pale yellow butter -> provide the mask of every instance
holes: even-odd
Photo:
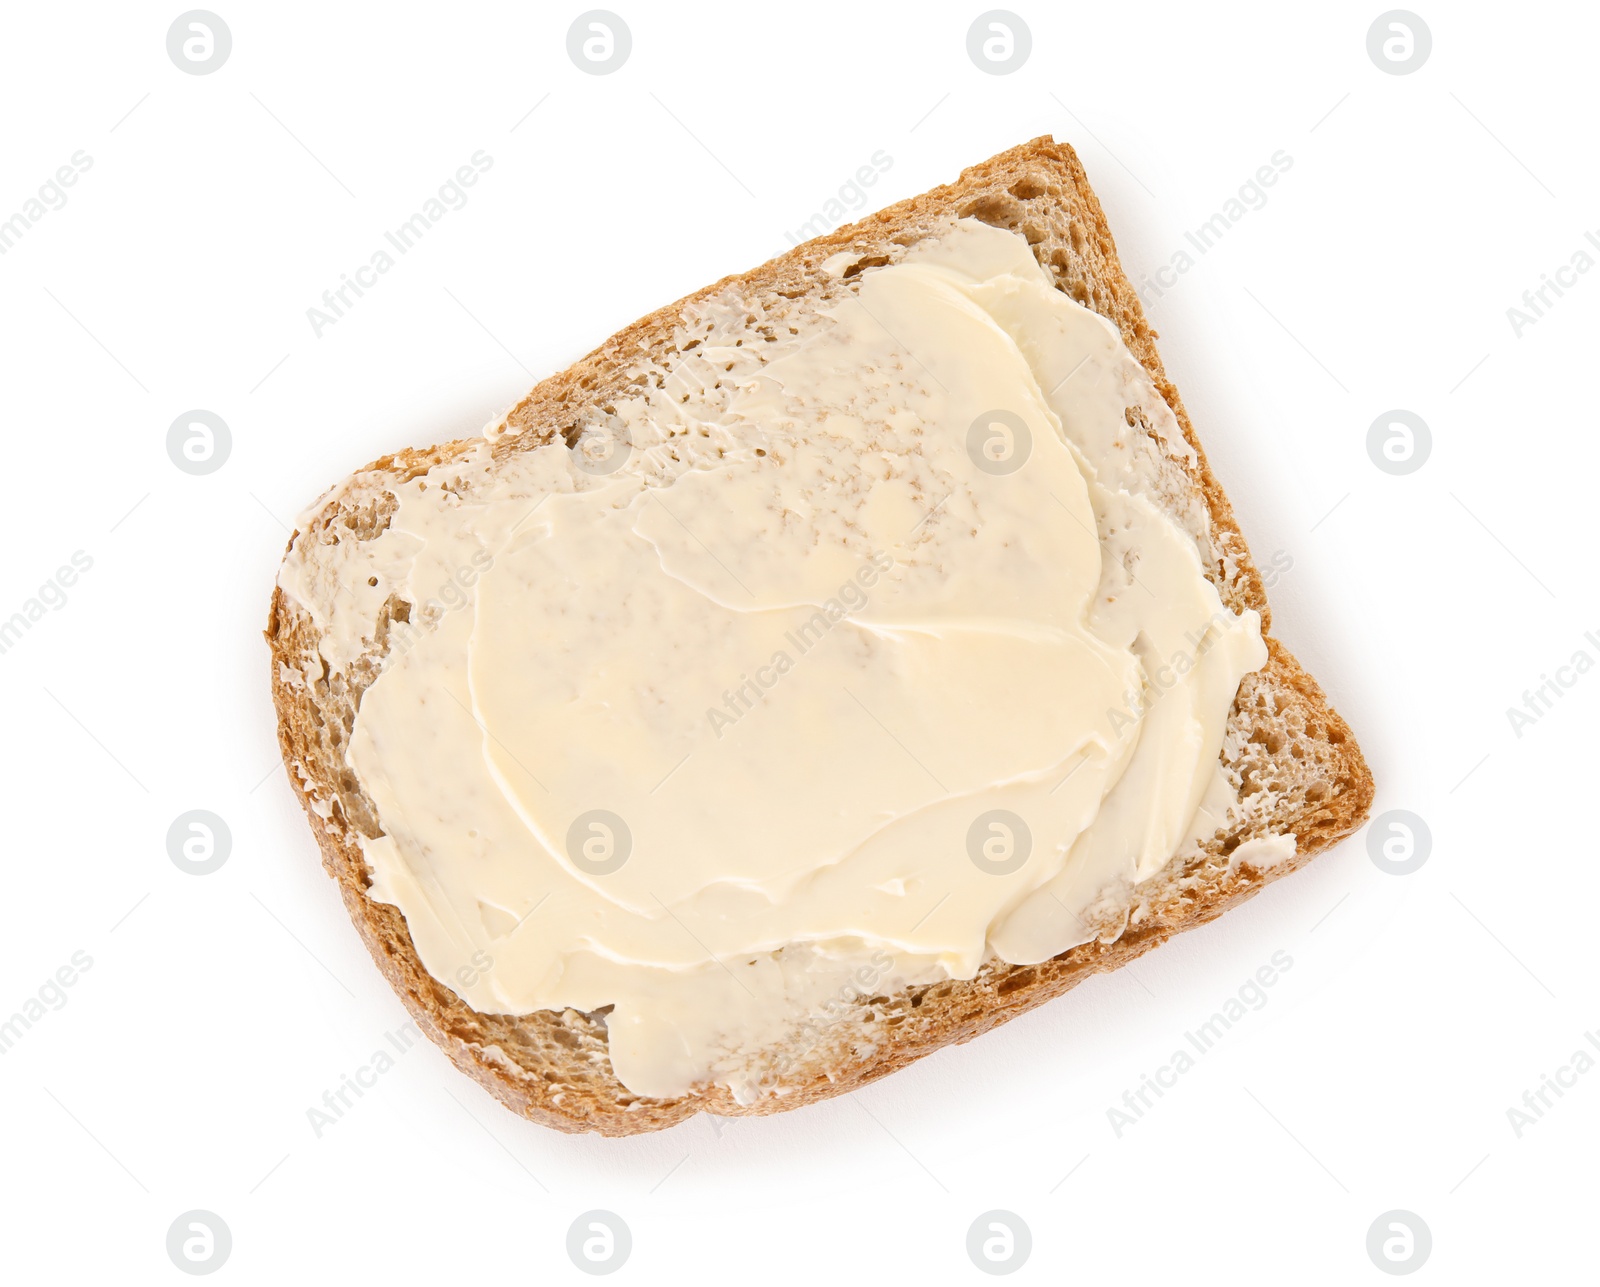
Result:
[[[1135,407],[1174,457],[1191,455],[1167,407],[1111,325],[1057,291],[1019,236],[962,219],[795,328],[758,339],[737,299],[711,311],[694,355],[614,409],[612,440],[545,447],[489,469],[487,443],[443,473],[402,484],[388,532],[315,567],[292,554],[279,583],[314,614],[333,665],[358,654],[382,596],[397,592],[418,608],[361,704],[348,755],[387,834],[365,845],[376,897],[402,909],[424,966],[482,1012],[607,1007],[613,1068],[634,1093],[666,1096],[714,1079],[751,1098],[772,1075],[765,1050],[808,1032],[852,997],[975,972],[988,957],[1036,963],[1075,945],[1234,804],[1218,767],[1225,722],[1242,676],[1266,662],[1256,613],[1230,614],[1201,570],[1202,514],[1176,521],[1151,498],[1168,463],[1124,415]]]

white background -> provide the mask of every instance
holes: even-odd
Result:
[[[1016,1281],[1382,1282],[1364,1247],[1375,1216],[1402,1207],[1427,1221],[1435,1245],[1418,1281],[1493,1282],[1591,1265],[1600,1069],[1588,1073],[1518,1139],[1506,1113],[1600,1029],[1593,937],[1596,672],[1518,738],[1505,712],[1600,630],[1593,569],[1594,361],[1600,271],[1588,274],[1518,339],[1505,313],[1600,228],[1594,166],[1593,7],[1423,5],[1434,51],[1416,74],[1383,74],[1365,52],[1379,4],[1022,6],[1034,52],[1014,75],[984,75],[965,53],[978,4],[623,5],[634,51],[620,72],[591,77],[568,60],[565,32],[580,6],[215,4],[233,31],[232,57],[205,77],[177,71],[164,44],[179,5],[22,6],[10,12],[0,60],[0,221],[81,149],[93,166],[0,260],[0,412],[7,438],[0,618],[18,610],[79,549],[94,565],[0,661],[6,727],[6,883],[0,910],[0,1020],[81,950],[94,964],[0,1059],[0,1223],[8,1281],[171,1282],[167,1226],[192,1207],[222,1215],[235,1244],[216,1281],[586,1281],[566,1258],[567,1226],[591,1207],[622,1215],[635,1243],[618,1281],[984,1281],[963,1249],[974,1216],[1001,1207],[1028,1222],[1034,1251]],[[856,1094],[788,1115],[615,1141],[557,1135],[512,1116],[422,1044],[317,1139],[306,1114],[406,1018],[350,927],[278,762],[261,627],[289,524],[325,485],[388,449],[472,432],[529,386],[649,308],[770,256],[878,149],[894,159],[868,208],[923,191],[998,151],[1046,132],[1078,148],[1135,282],[1159,266],[1278,149],[1294,160],[1269,197],[1149,307],[1165,358],[1259,561],[1293,561],[1271,590],[1276,629],[1354,726],[1379,784],[1376,810],[1413,810],[1433,831],[1430,860],[1409,877],[1379,871],[1361,834],[1228,917],[1002,1028]],[[470,196],[320,339],[305,314],[479,148],[494,160]],[[1106,1113],[1280,948],[1295,964],[1254,1011],[1119,1140]],[[1432,456],[1409,477],[1380,473],[1364,448],[1368,426],[1389,408],[1412,409],[1432,427]],[[192,478],[167,459],[167,426],[192,407],[223,416],[234,443],[221,471]],[[225,818],[234,848],[220,872],[196,878],[168,861],[167,826],[195,807]]]

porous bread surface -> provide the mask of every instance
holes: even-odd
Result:
[[[821,1027],[799,1031],[789,1048],[764,1053],[769,1094],[742,1105],[720,1084],[667,1100],[633,1095],[611,1073],[604,1013],[479,1014],[423,969],[399,909],[366,896],[370,878],[358,837],[380,835],[382,826],[344,755],[362,695],[381,670],[393,622],[409,620],[411,605],[392,595],[383,605],[362,655],[335,670],[318,654],[319,632],[305,609],[275,587],[267,627],[280,748],[329,872],[375,961],[424,1032],[463,1070],[518,1114],[558,1130],[622,1135],[663,1128],[703,1111],[733,1117],[786,1110],[864,1085],[944,1046],[967,1040],[1228,910],[1360,826],[1371,805],[1373,782],[1349,728],[1294,656],[1269,636],[1267,665],[1244,679],[1231,712],[1221,762],[1241,801],[1236,824],[1135,888],[1131,907],[1112,908],[1096,939],[1035,966],[1013,966],[991,959],[972,980],[949,980],[859,1001]],[[1173,412],[1194,454],[1164,450],[1156,497],[1195,537],[1208,574],[1229,609],[1259,611],[1264,635],[1271,624],[1264,589],[1226,498],[1208,466],[1177,391],[1167,379],[1136,293],[1122,271],[1102,210],[1071,147],[1044,136],[966,170],[958,180],[814,240],[743,275],[728,277],[634,323],[566,370],[539,383],[508,415],[492,449],[495,461],[558,440],[574,443],[585,429],[610,416],[609,406],[691,357],[706,308],[720,301],[737,300],[754,335],[785,327],[854,287],[853,279],[967,216],[1023,234],[1060,289],[1115,324]],[[311,557],[342,542],[371,540],[383,532],[396,505],[392,487],[433,469],[449,479],[449,466],[482,440],[465,439],[384,457],[344,480],[289,542]],[[1246,839],[1289,833],[1297,837],[1296,855],[1263,870],[1233,856]],[[842,253],[857,257],[841,276],[823,271],[823,263]]]

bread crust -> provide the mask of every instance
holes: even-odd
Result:
[[[1240,686],[1222,759],[1251,808],[1240,826],[1136,890],[1140,901],[1127,923],[1037,966],[987,964],[973,980],[952,980],[864,1000],[843,1020],[786,1061],[775,1092],[743,1106],[721,1085],[665,1100],[635,1096],[611,1075],[603,1014],[541,1011],[523,1017],[479,1014],[423,969],[398,908],[372,900],[359,836],[380,834],[376,816],[343,756],[361,695],[380,670],[392,621],[405,619],[406,605],[390,599],[368,652],[341,671],[331,671],[318,654],[318,631],[304,610],[275,586],[266,629],[279,742],[289,775],[347,911],[382,973],[425,1033],[466,1073],[516,1113],[556,1130],[618,1136],[665,1128],[703,1111],[735,1117],[783,1111],[861,1087],[949,1044],[964,1042],[1229,910],[1359,827],[1369,812],[1374,784],[1354,737],[1312,678],[1277,640],[1267,636],[1268,663]],[[496,459],[567,435],[585,410],[627,391],[641,358],[668,351],[685,307],[736,287],[743,297],[778,303],[819,289],[824,261],[843,251],[885,261],[953,216],[969,216],[1023,233],[1060,289],[1114,323],[1170,407],[1195,455],[1183,468],[1209,516],[1210,548],[1205,570],[1230,610],[1258,610],[1266,636],[1271,621],[1264,586],[1177,392],[1165,373],[1137,295],[1121,268],[1107,222],[1074,150],[1046,136],[999,154],[947,184],[807,243],[744,274],[730,276],[635,322],[569,368],[540,382],[509,414],[493,449]],[[290,539],[368,539],[386,524],[385,488],[463,454],[481,440],[466,439],[383,457],[350,477]],[[1244,839],[1292,831],[1297,854],[1266,871],[1232,857]]]

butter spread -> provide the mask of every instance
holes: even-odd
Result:
[[[771,318],[731,295],[686,312],[679,361],[642,370],[638,392],[594,412],[580,438],[489,461],[495,430],[463,456],[391,488],[397,503],[382,536],[308,557],[297,541],[279,584],[314,617],[329,665],[344,666],[370,644],[379,605],[395,594],[412,606],[360,706],[347,753],[384,833],[363,841],[375,897],[402,910],[424,967],[482,1013],[604,1009],[614,1073],[634,1093],[663,1097],[721,1081],[746,1101],[777,1081],[773,1051],[803,1045],[842,1000],[975,973],[987,959],[1038,963],[1119,924],[1143,883],[1223,824],[1236,803],[1218,761],[1240,677],[1266,662],[1256,613],[1231,614],[1203,572],[1195,526],[1157,501],[1166,456],[1193,459],[1170,411],[1112,325],[1058,291],[1019,235],[962,219],[793,317]]]

